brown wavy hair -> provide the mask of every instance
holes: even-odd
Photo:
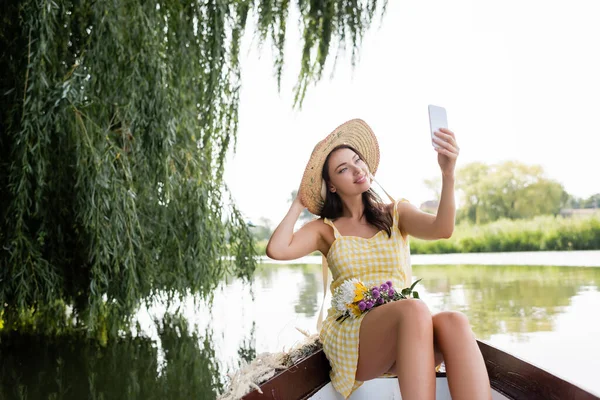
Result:
[[[382,204],[384,204],[379,195],[370,189],[362,194],[362,199],[364,207],[364,215],[368,223],[375,226],[381,230],[385,230],[389,237],[391,238],[393,219]],[[320,214],[321,217],[334,220],[342,216],[343,210],[343,205],[340,196],[336,193],[326,190],[326,197],[323,208]],[[330,152],[325,161],[322,172],[322,177],[327,184],[331,183],[328,170],[329,158],[334,151],[345,148],[349,149],[356,153],[363,162],[364,159],[360,152],[348,145],[339,145]]]

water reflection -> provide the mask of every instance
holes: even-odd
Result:
[[[322,288],[322,276],[319,280],[315,273],[307,269],[303,273],[304,280],[299,290],[298,297],[294,308],[296,313],[305,315],[307,317],[311,317],[315,315],[317,311],[317,295],[320,291],[322,294],[322,289],[319,290],[319,284]]]
[[[244,363],[249,363],[256,358],[256,342],[255,338],[256,324],[257,323],[253,322],[249,337],[243,339],[238,349],[238,354],[239,358],[238,363],[238,368]]]
[[[557,315],[564,313],[571,302],[572,297],[584,291],[597,291],[600,284],[600,268],[581,267],[521,266],[475,266],[471,265],[441,266],[414,266],[413,271],[414,279],[422,278],[419,290],[423,299],[433,311],[454,310],[462,311],[469,316],[475,333],[478,338],[487,339],[493,334],[504,333],[518,336],[525,333],[553,330],[553,323]],[[296,272],[297,298],[294,305],[295,312],[309,318],[316,316],[323,291],[320,265],[292,265],[286,266],[269,264],[260,266],[258,273],[264,286],[271,286],[283,270]]]
[[[162,300],[139,312],[137,330],[141,336],[127,336],[102,348],[78,335],[51,338],[10,333],[0,336],[0,399],[170,399],[189,398],[214,399],[227,379],[226,374],[265,351],[274,352],[288,348],[304,338],[295,327],[314,333],[323,291],[321,265],[269,265],[259,266],[251,286],[236,279],[227,279],[215,293],[214,303],[206,304],[188,296],[169,307]],[[600,335],[600,323],[589,317],[600,308],[600,268],[497,266],[414,266],[414,279],[422,278],[418,291],[433,311],[460,310],[468,315],[477,337],[540,365],[598,392],[593,365],[600,353],[594,335]],[[179,310],[180,317],[173,317],[173,310]],[[329,297],[324,306],[329,307]]]
[[[434,311],[449,310],[459,310],[468,315],[477,338],[489,339],[492,335],[502,333],[518,336],[525,333],[553,330],[555,318],[560,314],[566,312],[573,296],[585,291],[599,291],[600,268],[497,266],[422,266],[413,268],[415,277],[423,278],[422,285],[425,289],[423,297]]]
[[[183,319],[166,315],[164,321],[157,324],[159,342],[143,337],[125,337],[116,341],[110,341],[104,348],[80,335],[49,337],[11,333],[3,335],[0,345],[0,399],[124,399],[188,399],[192,398],[213,399],[222,389],[221,374],[212,345],[211,331],[201,337],[191,330]]]
[[[600,268],[536,266],[447,266],[414,266],[413,271],[414,279],[422,278],[419,290],[424,301],[428,303],[433,312],[448,310],[462,311],[469,316],[475,333],[478,338],[487,339],[494,334],[504,333],[516,336],[525,333],[553,330],[553,324],[556,316],[567,311],[573,297],[581,292],[592,291],[598,292],[600,284]],[[276,275],[281,273],[283,269],[296,272],[298,292],[294,307],[295,312],[310,318],[317,314],[322,294],[322,284],[321,269],[320,265],[292,265],[286,266],[269,264],[260,266],[259,273],[262,281],[271,283],[277,280]]]
[[[600,267],[510,266],[475,266],[475,265],[414,266],[414,279],[423,278],[417,290],[433,312],[448,310],[459,310],[467,314],[477,337],[508,352],[537,365],[592,392],[600,394],[600,384],[596,376],[600,345],[595,338],[600,337],[600,321],[595,316],[600,308]],[[257,342],[257,351],[280,351],[282,343],[291,343],[299,338],[296,325],[314,333],[318,308],[306,308],[306,314],[296,312],[294,320],[289,305],[294,303],[294,310],[301,309],[300,304],[307,299],[319,305],[322,297],[321,270],[319,265],[304,266],[300,268],[294,265],[262,265],[261,274],[272,279],[282,289],[277,296],[267,290],[257,295],[257,303],[268,304],[279,303],[267,317],[259,312],[254,314],[259,332],[257,337],[266,339]],[[329,295],[324,306],[329,307]]]

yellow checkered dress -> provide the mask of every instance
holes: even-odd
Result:
[[[408,238],[403,237],[398,228],[398,217],[397,206],[399,202],[407,200],[403,199],[394,204],[392,234],[390,238],[383,229],[369,239],[355,236],[342,236],[330,219],[325,218],[323,222],[333,227],[335,238],[327,255],[327,260],[333,279],[330,287],[331,293],[347,279],[357,278],[364,282],[374,282],[383,283],[390,279],[396,288],[403,288],[409,285],[411,274],[410,252]],[[346,398],[363,383],[355,380],[359,352],[359,330],[364,314],[358,318],[348,318],[341,323],[335,320],[339,314],[331,307],[320,331],[320,336],[324,351],[331,365],[330,378],[335,389]]]

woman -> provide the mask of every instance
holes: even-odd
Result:
[[[355,119],[342,124],[315,147],[304,173],[298,194],[289,211],[274,232],[267,246],[267,255],[273,259],[288,260],[299,258],[318,250],[325,256],[333,275],[332,292],[348,279],[356,278],[366,282],[392,282],[394,287],[403,288],[411,284],[411,268],[407,235],[432,240],[450,237],[453,231],[455,216],[454,191],[454,171],[459,150],[454,134],[445,128],[438,131],[434,140],[442,175],[442,191],[437,216],[422,212],[404,200],[385,205],[370,187],[379,163],[379,148],[375,135],[365,122]],[[484,362],[466,316],[457,312],[442,312],[432,316],[424,302],[414,299],[405,299],[374,307],[357,317],[339,320],[339,312],[331,307],[320,333],[324,351],[331,365],[331,381],[336,390],[346,398],[363,382],[386,374],[397,375],[403,400],[435,398],[435,365],[445,362],[450,391],[453,399],[491,399],[491,390]],[[321,218],[310,222],[294,233],[293,228],[304,207]]]

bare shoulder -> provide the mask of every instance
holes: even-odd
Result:
[[[323,220],[323,218],[319,218],[310,221],[304,224],[301,228],[302,229],[315,234],[321,234],[324,230],[324,228],[326,225]]]
[[[317,240],[323,240],[324,237],[327,236],[328,230],[330,227],[325,224],[323,218],[318,218],[308,222],[301,227],[302,230],[312,235],[314,235]]]
[[[418,210],[415,206],[406,200],[403,199],[398,201],[397,208],[399,216],[400,215],[412,212]]]
[[[408,233],[409,235],[409,230],[407,226],[406,227],[406,222],[412,219],[413,215],[420,212],[416,207],[405,199],[401,199],[397,201],[396,211],[398,219],[397,222],[397,226],[400,231],[405,238]],[[392,203],[392,214],[394,205]]]
[[[302,229],[307,229],[310,233],[316,237],[318,249],[322,254],[326,255],[335,239],[335,235],[331,226],[327,225],[324,221],[324,218],[319,218],[309,222],[304,225]]]

